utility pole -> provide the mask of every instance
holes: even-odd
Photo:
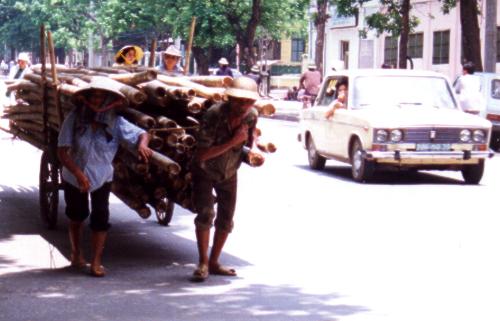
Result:
[[[496,25],[497,17],[497,0],[486,0],[485,13],[486,13],[485,20],[485,40],[484,55],[485,59],[484,63],[486,72],[496,72],[497,49],[497,45],[496,41],[497,37],[497,29]]]

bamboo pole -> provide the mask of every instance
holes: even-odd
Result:
[[[231,87],[233,83],[233,78],[229,76],[219,76],[211,75],[209,76],[191,76],[187,77],[187,79],[193,82],[209,87]]]
[[[195,30],[196,18],[197,17],[193,16],[192,19],[191,23],[189,36],[188,41],[188,45],[186,51],[186,58],[185,56],[186,62],[184,72],[185,76],[186,75],[189,73],[191,53],[194,35]]]
[[[145,71],[134,73],[113,74],[109,75],[109,78],[130,86],[134,86],[138,84],[154,80],[157,76],[157,72],[152,69],[150,69]]]
[[[51,64],[52,78],[52,83],[55,87],[59,85],[55,63],[55,53],[53,41],[51,32],[47,30],[47,37]],[[61,126],[63,122],[63,114],[61,108],[59,97],[58,90],[56,90],[56,102],[55,100],[59,124],[59,126]]]

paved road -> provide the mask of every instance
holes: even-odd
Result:
[[[343,320],[499,320],[500,276],[500,240],[497,198],[499,187],[500,157],[488,161],[484,179],[479,186],[464,186],[457,172],[425,172],[412,175],[380,174],[370,184],[356,184],[350,178],[349,166],[330,161],[323,172],[308,170],[305,151],[296,143],[296,123],[274,120],[261,120],[262,133],[278,144],[278,153],[268,156],[262,168],[242,167],[235,229],[226,246],[222,261],[238,269],[239,278],[212,277],[201,285],[188,281],[197,258],[192,214],[177,207],[170,227],[160,227],[153,218],[143,220],[116,199],[112,200],[112,227],[104,261],[110,274],[102,279],[95,279],[67,267],[69,250],[65,229],[67,224],[61,205],[59,229],[53,231],[43,230],[38,219],[37,180],[39,152],[27,145],[0,135],[0,194],[0,320],[303,320],[320,321]]]

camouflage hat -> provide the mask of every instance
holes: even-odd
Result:
[[[225,95],[237,98],[256,100],[260,99],[257,88],[257,83],[252,79],[248,77],[243,76],[236,78],[233,82],[233,86],[225,90]]]

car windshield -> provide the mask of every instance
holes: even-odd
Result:
[[[417,107],[426,107],[458,109],[448,84],[444,78],[424,76],[360,76],[355,79],[354,86],[349,86],[354,89],[352,109],[412,106]]]

